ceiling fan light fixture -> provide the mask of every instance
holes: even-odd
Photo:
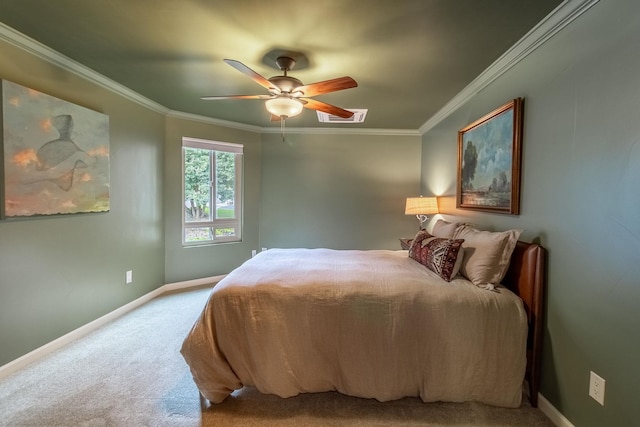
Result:
[[[284,96],[268,99],[265,103],[266,109],[273,115],[279,117],[293,117],[298,115],[302,112],[303,108],[303,104],[299,100]]]

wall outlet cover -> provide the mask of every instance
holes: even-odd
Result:
[[[605,386],[605,380],[601,377],[591,371],[590,373],[590,377],[589,396],[591,397],[603,406],[604,406]]]

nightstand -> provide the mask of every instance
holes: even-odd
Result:
[[[399,238],[401,247],[403,250],[407,250],[410,248],[413,238]]]

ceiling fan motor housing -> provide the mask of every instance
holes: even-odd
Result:
[[[296,78],[287,76],[275,76],[268,79],[272,84],[279,88],[281,92],[290,93],[294,92],[295,89],[304,85],[301,81]]]

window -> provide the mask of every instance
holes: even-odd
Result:
[[[183,245],[194,245],[237,241],[241,241],[242,195],[242,163],[243,145],[195,139],[185,137],[182,142],[183,150]]]

